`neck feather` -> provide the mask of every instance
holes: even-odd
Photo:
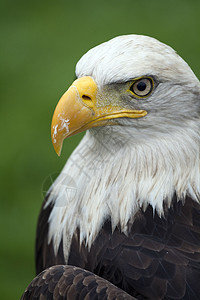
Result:
[[[200,140],[198,127],[177,128],[173,133],[160,134],[151,138],[147,137],[136,144],[134,139],[128,139],[124,142],[111,138],[109,133],[97,134],[88,131],[85,136],[70,157],[60,175],[50,189],[50,196],[46,206],[53,202],[54,206],[49,219],[49,242],[53,239],[56,253],[62,238],[65,255],[67,261],[71,239],[76,229],[80,228],[80,242],[86,241],[86,244],[90,247],[106,219],[110,217],[113,231],[116,226],[120,226],[122,232],[127,233],[128,223],[133,222],[135,214],[141,209],[145,210],[149,204],[160,217],[164,214],[163,203],[170,207],[173,196],[177,195],[177,201],[184,200],[187,194],[195,201],[200,201]]]

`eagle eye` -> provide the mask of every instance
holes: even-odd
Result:
[[[147,97],[152,91],[154,86],[153,79],[150,77],[146,77],[142,78],[135,80],[133,84],[131,85],[130,90],[134,95],[135,96],[139,98]]]

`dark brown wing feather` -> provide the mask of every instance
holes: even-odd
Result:
[[[175,196],[171,209],[166,209],[165,217],[160,218],[156,213],[154,215],[150,205],[145,212],[139,212],[132,226],[130,226],[128,235],[126,235],[118,228],[112,233],[110,220],[106,221],[90,250],[83,244],[79,247],[79,232],[77,231],[73,238],[70,252],[68,264],[77,266],[90,271],[109,281],[129,294],[140,299],[199,299],[200,290],[200,205],[189,198],[186,198],[185,203],[177,202]],[[47,222],[51,208],[49,207],[40,214],[38,226],[37,249],[38,253],[37,260],[37,270],[40,271],[49,266],[60,263],[65,264],[61,246],[57,255],[54,254],[52,244],[48,245],[47,240],[48,225]]]
[[[37,226],[36,237],[35,252],[36,270],[36,274],[38,274],[41,272],[45,269],[51,266],[61,264],[66,264],[65,260],[64,259],[62,243],[62,241],[60,245],[59,248],[57,255],[55,255],[54,250],[52,243],[48,244],[48,238],[49,222],[48,222],[50,214],[52,210],[52,205],[48,205],[46,208],[45,205],[48,200],[49,195],[48,194],[42,206],[39,216]]]
[[[135,297],[142,295],[151,299],[200,299],[200,205],[189,198],[187,198],[184,205],[174,199],[173,205],[166,213],[165,217],[160,218],[157,214],[153,215],[152,207],[148,207],[145,213],[140,212],[130,229],[128,236],[122,233],[117,228],[112,234],[110,221],[106,222],[97,238],[88,253],[87,247],[83,244],[80,250],[78,238],[76,234],[73,239],[68,263],[82,267],[91,271],[106,279]]]
[[[22,297],[21,300],[28,300],[35,299],[49,300],[53,299],[60,300],[64,299],[69,300],[82,299],[92,300],[96,299],[103,300],[120,300],[124,299],[129,300],[134,300],[134,298],[104,279],[90,272],[76,267],[65,265],[58,265],[49,268],[44,271],[37,276],[31,283],[27,288]]]

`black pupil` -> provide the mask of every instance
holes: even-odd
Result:
[[[137,85],[137,89],[140,91],[144,91],[145,90],[147,86],[145,82],[143,81],[139,82]]]

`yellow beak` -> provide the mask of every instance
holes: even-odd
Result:
[[[62,147],[63,141],[65,138],[86,130],[93,127],[99,126],[103,126],[108,125],[108,120],[124,117],[133,118],[139,118],[144,116],[148,113],[144,110],[131,110],[125,109],[119,106],[115,106],[107,105],[102,107],[97,107],[97,92],[98,90],[97,85],[91,76],[86,76],[79,79],[75,80],[71,86],[61,98],[57,105],[52,119],[51,132],[52,142],[55,150],[58,155],[60,155]]]

